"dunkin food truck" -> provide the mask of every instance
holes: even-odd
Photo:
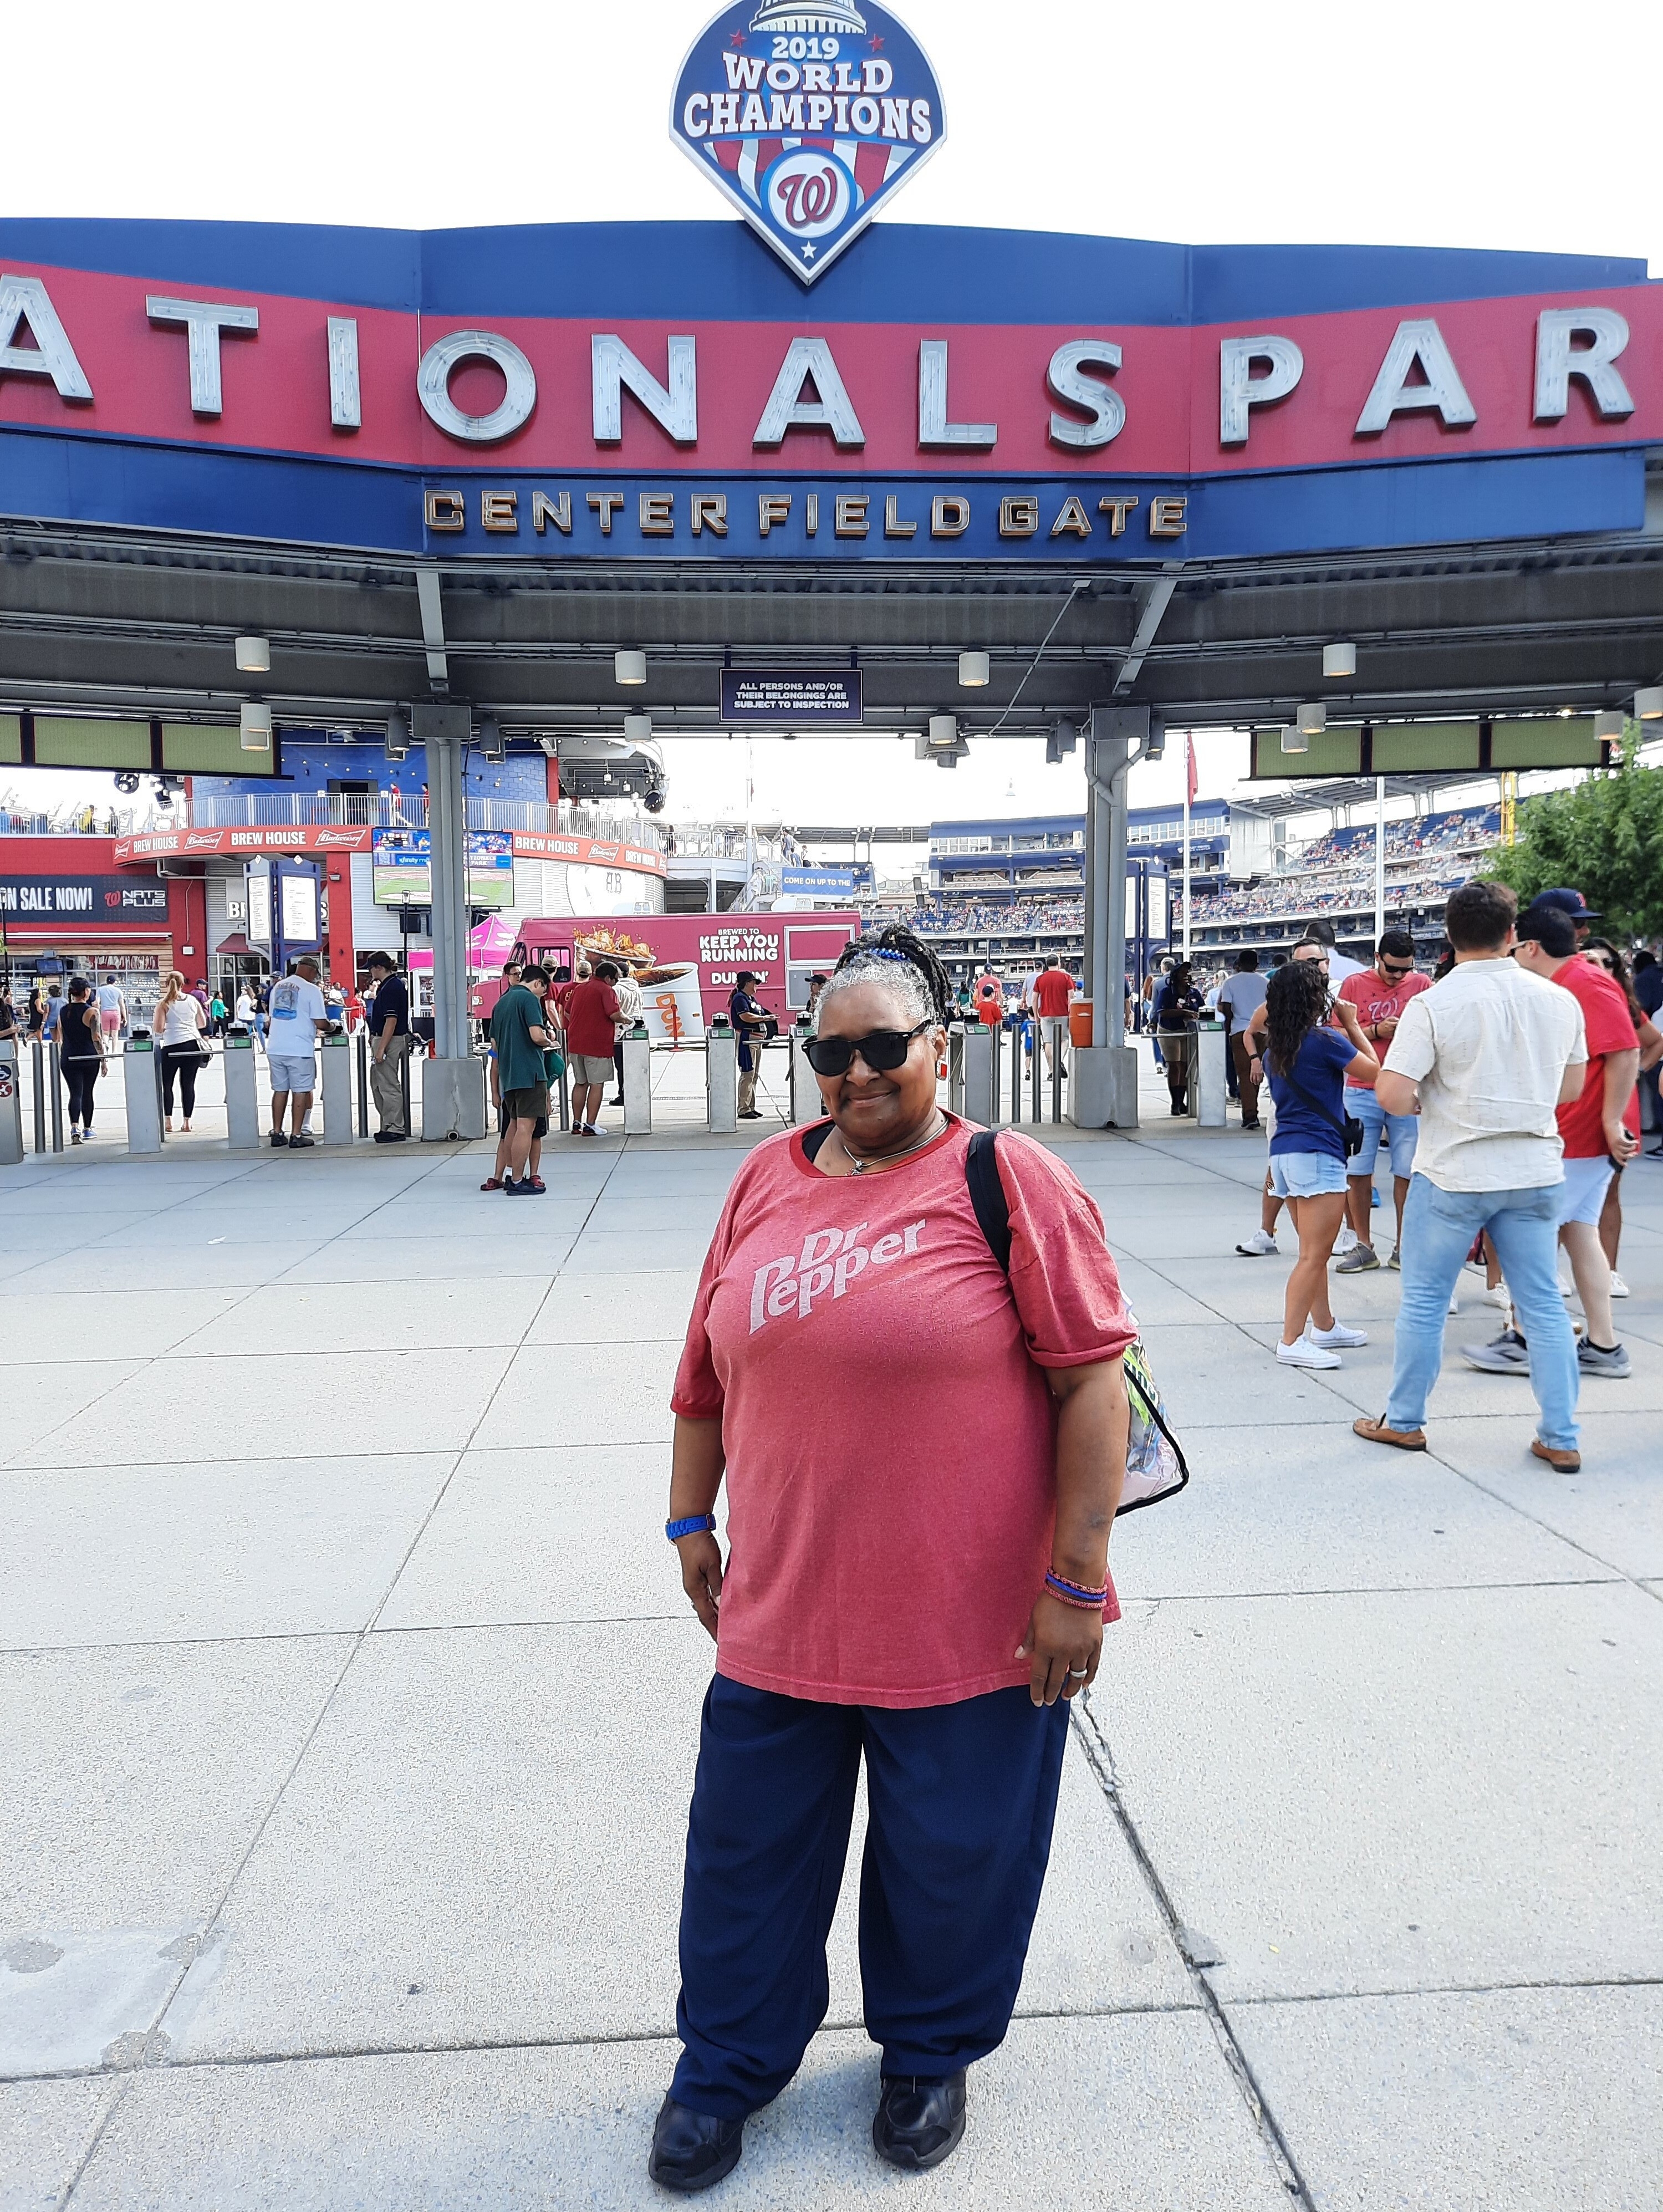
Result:
[[[806,1006],[811,974],[829,971],[847,944],[862,932],[859,916],[851,910],[806,914],[632,915],[610,917],[555,917],[522,922],[513,957],[573,969],[605,959],[632,975],[642,989],[644,1022],[653,1043],[701,1043],[714,1016],[725,1015],[739,973],[749,971],[757,978],[753,996],[786,1029]],[[470,1012],[486,1019],[501,990],[501,976],[491,976],[473,987]]]

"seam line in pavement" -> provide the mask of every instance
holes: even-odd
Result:
[[[1311,2192],[1282,2127],[1267,2102],[1246,2053],[1235,2034],[1223,2004],[1201,1968],[1192,1961],[1185,1943],[1182,1924],[1170,1895],[1120,1792],[1111,1750],[1086,1696],[1075,1699],[1069,1720],[1129,1850],[1167,1924],[1169,1937],[1182,1962],[1259,2139],[1286,2191],[1308,2212],[1318,2212]]]
[[[677,2044],[677,2032],[671,2027],[559,2035],[533,2035],[368,2044],[338,2048],[221,2054],[162,2059],[118,2075],[100,2068],[68,2069],[33,2074],[0,2075],[0,2085],[82,2080],[130,2081],[138,2072],[203,2072],[405,2057],[444,2056]],[[1201,2004],[1150,2002],[1015,2011],[1012,2022],[1156,2017],[1187,2017],[1202,2009]],[[865,2024],[859,2015],[822,2021],[815,2035],[860,2033]]]

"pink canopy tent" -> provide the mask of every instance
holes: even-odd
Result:
[[[511,951],[515,940],[514,934],[496,915],[489,915],[470,932],[468,944],[469,967],[471,973],[481,974],[501,966]],[[429,951],[416,951],[410,955],[409,966],[412,971],[431,971],[434,954]]]

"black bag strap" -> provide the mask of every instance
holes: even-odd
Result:
[[[1008,1277],[1011,1244],[1008,1203],[998,1168],[996,1132],[984,1127],[972,1135],[967,1158],[966,1180],[976,1218],[991,1252]],[[1127,1390],[1135,1392],[1139,1404],[1170,1447],[1175,1457],[1181,1478],[1172,1492],[1120,1509],[1123,1511],[1137,1510],[1138,1504],[1161,1502],[1189,1481],[1189,1470],[1182,1449],[1160,1409],[1133,1373],[1126,1374]]]
[[[996,1132],[984,1127],[973,1133],[968,1151],[966,1173],[968,1188],[980,1230],[989,1248],[1003,1271],[1009,1275],[1011,1243],[1008,1204],[997,1164]]]
[[[1291,1074],[1285,1074],[1280,1079],[1305,1102],[1321,1120],[1338,1131],[1343,1139],[1346,1133],[1344,1115],[1336,1116],[1328,1110],[1320,1101]]]

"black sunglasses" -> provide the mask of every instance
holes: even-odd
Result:
[[[830,1036],[812,1038],[803,1047],[811,1069],[818,1075],[837,1077],[847,1073],[857,1052],[873,1072],[888,1073],[898,1068],[906,1061],[912,1041],[935,1024],[928,1019],[908,1031],[877,1030],[859,1039]]]

